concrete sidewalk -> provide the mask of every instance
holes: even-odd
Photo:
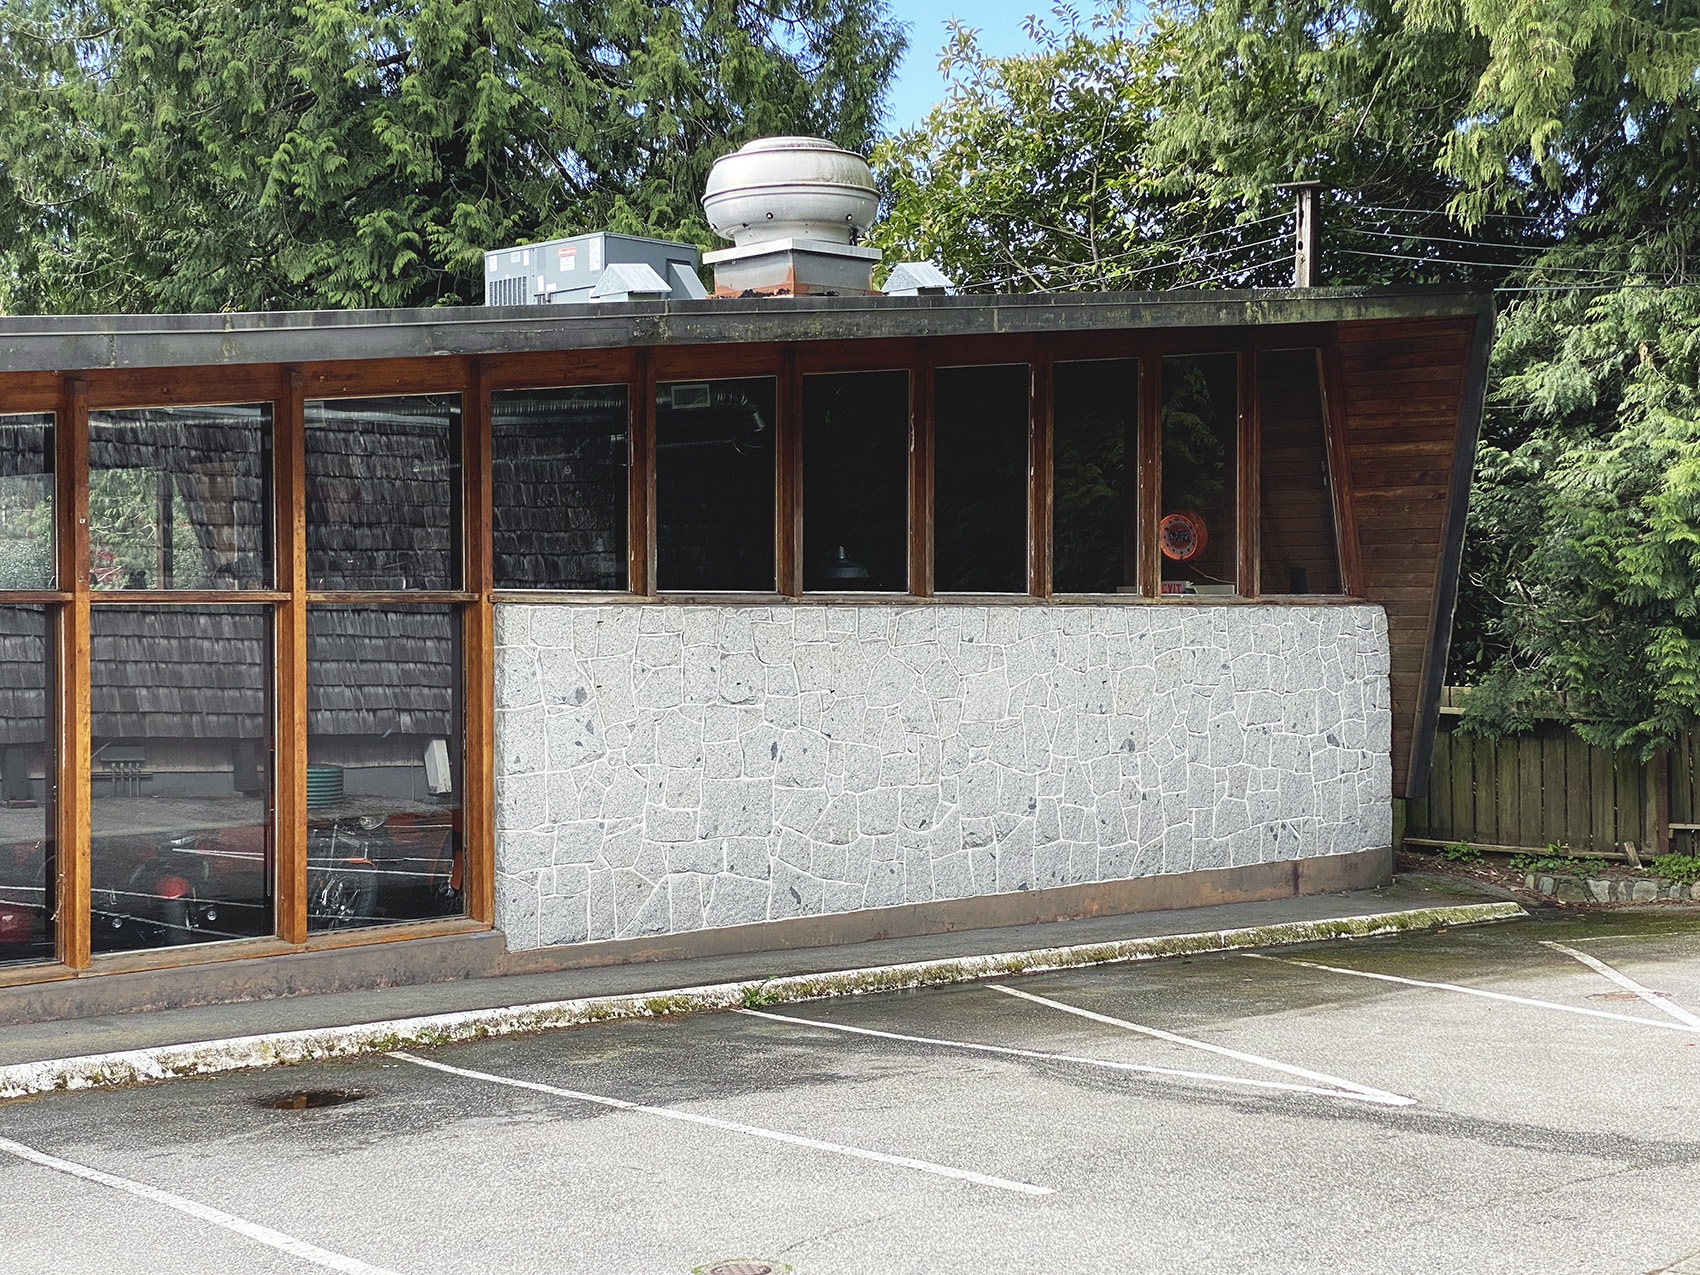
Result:
[[[888,974],[884,982],[910,986],[991,975],[1023,967],[1026,954],[1045,953],[1048,967],[1163,955],[1163,945],[1181,936],[1195,936],[1182,950],[1194,951],[1299,941],[1330,934],[1305,928],[1343,922],[1343,933],[1368,933],[1374,928],[1421,928],[1447,920],[1414,915],[1366,927],[1361,919],[1493,902],[1492,897],[1431,880],[1357,892],[882,940],[843,946],[594,968],[0,1027],[0,1067],[206,1042],[333,1030],[343,1027],[526,1007],[591,1003],[613,998],[651,998],[678,991],[812,980],[815,995],[861,990],[845,983],[845,974],[928,966],[924,974]],[[658,1012],[715,1007],[713,1003],[678,1003]],[[794,986],[783,999],[803,999],[811,987]],[[564,1018],[508,1030],[564,1025]],[[1486,914],[1458,914],[1457,920],[1482,919]],[[997,968],[982,964],[994,956],[1005,962]],[[583,1020],[623,1014],[590,1012]],[[941,967],[967,962],[960,972]]]

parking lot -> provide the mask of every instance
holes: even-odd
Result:
[[[1672,911],[1558,916],[1390,938],[1094,968],[918,991],[587,1028],[390,1056],[0,1104],[0,1270],[11,1272],[623,1272],[678,1275],[741,1260],[746,1271],[845,1272],[1700,1272],[1700,916]],[[309,1090],[352,1101],[279,1110],[273,1099]]]

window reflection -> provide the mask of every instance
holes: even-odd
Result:
[[[907,591],[909,376],[904,370],[804,376],[802,404],[804,588],[811,591]]]
[[[1263,352],[1259,361],[1261,491],[1265,494],[1260,513],[1260,592],[1267,594],[1338,594],[1341,586],[1316,349]]]
[[[459,395],[419,395],[375,398],[309,401],[305,407],[307,483],[307,565],[309,588],[328,591],[454,589],[458,583],[459,446],[461,411]]]
[[[935,375],[935,589],[939,592],[1026,592],[1028,435],[1030,408],[1030,374],[1027,364],[939,369]]]
[[[0,962],[50,958],[54,955],[53,906],[54,866],[49,803],[49,778],[53,768],[52,726],[48,708],[50,616],[46,608],[33,606],[0,606]]]
[[[1135,590],[1137,583],[1138,545],[1137,477],[1139,366],[1137,359],[1059,362],[1053,370],[1053,589],[1060,593],[1110,593]]]
[[[457,914],[463,910],[461,665],[458,610],[445,606],[320,606],[308,611],[308,925],[313,931]]]
[[[53,416],[49,414],[0,415],[0,589],[33,590],[53,588]]]
[[[92,411],[89,415],[89,520],[91,588],[104,589],[259,589],[272,583],[269,557],[271,404],[248,404]]]
[[[627,589],[628,388],[623,385],[501,391],[491,395],[495,583],[502,588],[614,591]]]
[[[1236,354],[1171,356],[1162,360],[1162,502],[1159,541],[1164,593],[1234,594],[1236,587],[1236,492],[1238,411],[1237,380],[1238,359]]]
[[[91,631],[93,947],[109,951],[259,936],[272,933],[271,742],[271,612],[260,607],[107,606],[92,608]]]
[[[774,432],[776,384],[773,378],[663,383],[657,386],[656,452],[657,586],[661,591],[772,591],[775,587],[774,536],[776,461]]]

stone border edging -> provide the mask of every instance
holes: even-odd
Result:
[[[236,1070],[306,1063],[409,1048],[425,1048],[607,1021],[731,1009],[971,981],[1001,976],[1239,949],[1369,936],[1527,916],[1516,903],[1495,902],[1271,925],[871,967],[659,991],[444,1013],[362,1024],[274,1033],[0,1066],[0,1098],[126,1085]]]
[[[1538,893],[1565,902],[1607,903],[1648,902],[1663,900],[1700,900],[1700,882],[1688,884],[1655,877],[1614,877],[1592,878],[1571,874],[1530,872],[1525,875],[1525,887]]]

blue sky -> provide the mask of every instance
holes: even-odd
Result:
[[[990,55],[1009,55],[1028,49],[1029,43],[1024,27],[1029,13],[1049,13],[1052,0],[891,0],[891,10],[896,19],[910,24],[910,44],[888,104],[886,124],[891,131],[917,123],[944,96],[945,84],[937,69],[939,53],[946,42],[945,24],[954,17],[980,32],[981,48]]]

